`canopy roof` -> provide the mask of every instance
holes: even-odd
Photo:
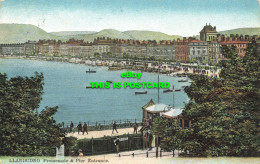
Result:
[[[160,104],[155,104],[157,105],[152,105],[147,107],[146,109],[145,107],[145,110],[151,113],[157,113],[164,112],[169,110],[169,108],[172,108],[168,106],[170,105]]]
[[[143,106],[142,109],[145,109],[150,106],[155,105],[155,104],[152,99],[148,102],[148,103]]]
[[[172,108],[171,110],[167,112],[162,114],[163,117],[170,118],[176,118],[177,117],[182,113],[183,109],[174,109]]]

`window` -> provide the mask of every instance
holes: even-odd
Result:
[[[189,128],[189,120],[184,120],[184,128]]]
[[[182,126],[182,119],[179,119],[179,124],[181,128]]]

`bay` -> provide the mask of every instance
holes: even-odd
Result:
[[[80,121],[94,123],[97,121],[105,121],[110,124],[112,120],[118,120],[135,119],[140,122],[142,118],[142,106],[152,99],[156,104],[158,101],[158,89],[135,89],[127,88],[113,89],[112,87],[108,89],[86,89],[86,86],[90,86],[90,82],[106,82],[107,80],[115,82],[158,82],[158,74],[142,72],[142,77],[138,80],[135,78],[122,78],[121,74],[126,72],[126,70],[114,71],[108,71],[108,67],[91,67],[86,65],[47,61],[42,61],[18,59],[0,59],[0,73],[7,73],[8,77],[9,78],[17,76],[33,76],[35,72],[42,72],[44,76],[44,90],[43,99],[40,105],[40,110],[47,106],[59,106],[58,111],[54,117],[58,123],[64,122],[68,126],[71,120],[75,123]],[[172,93],[173,92],[163,93],[163,89],[160,89],[159,93],[160,97],[160,103],[173,106],[174,101],[174,108],[182,108],[189,100],[187,94],[183,91]],[[160,82],[168,82],[176,88],[174,89],[181,89],[181,86],[190,84],[188,83],[177,83],[180,78],[163,75],[160,75]],[[144,91],[144,90],[149,92],[147,94],[135,95],[135,91]],[[85,73],[89,69],[98,71],[96,73]],[[141,73],[137,71],[130,71],[133,72]]]

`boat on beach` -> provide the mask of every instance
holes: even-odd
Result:
[[[181,89],[176,89],[173,91],[177,92],[182,90]]]
[[[135,92],[135,94],[147,94],[147,91],[142,91],[144,92]]]

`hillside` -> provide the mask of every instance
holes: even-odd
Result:
[[[156,41],[165,40],[171,40],[179,38],[181,39],[183,37],[176,35],[169,35],[161,32],[147,31],[137,31],[133,30],[135,31],[126,31],[122,33],[129,35],[132,38],[136,40],[158,40]]]
[[[21,43],[30,40],[38,41],[40,39],[52,39],[65,41],[71,38],[78,39],[82,39],[85,41],[92,42],[95,38],[100,37],[109,37],[113,39],[115,38],[122,39],[145,40],[158,40],[156,41],[165,40],[171,40],[179,38],[181,39],[183,37],[176,35],[169,35],[161,32],[147,31],[135,31],[137,30],[130,31],[126,31],[122,32],[112,29],[105,29],[98,32],[92,31],[71,31],[53,32],[49,33],[33,25],[27,24],[0,24],[0,43]],[[253,35],[260,35],[260,28],[240,28],[236,29],[229,30],[221,31],[218,33],[228,35],[232,34]]]
[[[38,41],[40,39],[59,39],[58,37],[51,34],[33,25],[25,24],[0,24],[0,43],[20,43],[25,42],[29,40],[34,40]]]
[[[50,34],[57,36],[73,36],[82,35],[89,34],[98,33],[95,31],[61,31],[59,32],[50,32]]]
[[[105,29],[98,32],[92,31],[68,31],[54,32],[48,33],[45,31],[33,25],[27,24],[0,24],[0,43],[18,43],[25,42],[29,40],[32,40],[37,41],[40,39],[52,39],[65,41],[70,39],[71,38],[78,39],[82,39],[85,41],[92,42],[95,38],[100,37],[109,37],[113,39],[115,38],[122,39],[146,40],[172,40],[178,38],[183,38],[179,36],[168,35],[160,32],[146,31],[128,31],[122,32],[112,29]]]
[[[102,30],[96,33],[83,35],[74,35],[73,37],[76,39],[83,39],[85,41],[92,42],[95,38],[100,37],[109,37],[113,39],[115,38],[124,39],[134,39],[130,37],[130,36],[123,33],[119,31],[112,29],[105,29],[103,30]],[[63,37],[63,39],[68,39],[68,37]]]
[[[240,34],[245,35],[260,35],[260,28],[237,28],[239,29],[234,29],[223,31],[218,32],[221,34],[228,35],[233,34],[237,34],[242,35]]]
[[[112,29],[104,29],[104,30],[94,33],[88,34],[70,35],[62,35],[64,36],[59,35],[62,37],[62,40],[66,40],[70,38],[81,39],[85,40],[90,42],[94,40],[94,38],[101,37],[109,37],[113,39],[116,38],[123,39],[142,40],[158,40],[156,41],[163,40],[171,40],[179,38],[183,38],[181,36],[173,35],[168,35],[164,33],[159,32],[147,31],[128,31],[122,32]]]

